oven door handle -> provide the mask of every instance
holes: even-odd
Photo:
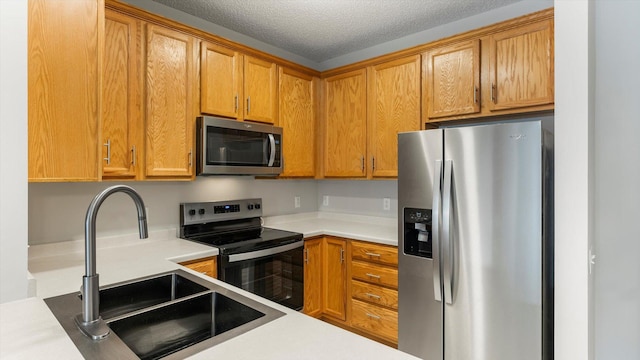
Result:
[[[228,255],[228,262],[231,263],[240,261],[249,260],[280,253],[295,249],[303,246],[304,241],[301,240],[293,243],[271,248],[238,254],[234,254]]]

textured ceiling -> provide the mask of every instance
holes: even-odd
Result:
[[[517,2],[522,0],[152,0],[208,21],[319,63],[346,54],[363,49],[493,9]]]

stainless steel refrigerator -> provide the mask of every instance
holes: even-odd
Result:
[[[398,138],[399,266],[399,349],[427,360],[536,360],[553,358],[553,136],[546,128],[550,120],[528,120],[487,125],[469,126],[401,133]]]

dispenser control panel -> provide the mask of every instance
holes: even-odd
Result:
[[[404,236],[403,241],[405,254],[428,258],[432,258],[432,209],[404,208]]]

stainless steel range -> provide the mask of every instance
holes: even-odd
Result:
[[[244,199],[216,202],[180,203],[180,238],[212,246],[219,248],[218,267],[218,279],[293,309],[300,310],[303,305],[303,234],[263,227],[261,226],[262,199]]]

